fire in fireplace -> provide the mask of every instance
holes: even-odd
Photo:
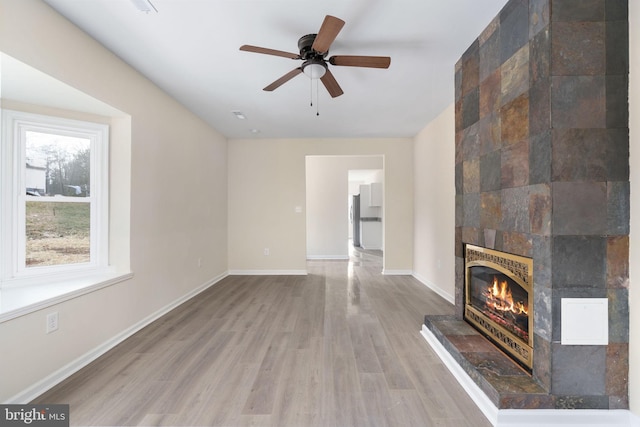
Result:
[[[510,356],[528,370],[531,371],[533,364],[533,336],[532,332],[533,322],[532,259],[472,245],[465,245],[465,303],[464,318]]]

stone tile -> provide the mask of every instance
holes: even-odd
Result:
[[[463,319],[464,309],[464,258],[456,256],[455,261],[455,307],[454,311],[456,319],[461,320]],[[462,244],[459,246],[462,247]]]
[[[497,231],[498,230],[485,228],[482,230],[483,232],[481,235],[482,239],[481,244],[484,247],[491,249],[496,249],[496,244],[495,246]],[[481,220],[482,222],[482,217]]]
[[[455,190],[455,195],[459,195],[463,194],[463,173],[464,163],[456,163],[454,170]]]
[[[553,381],[552,388],[552,393],[558,395],[589,396],[603,396],[606,390],[605,368],[606,364],[606,346],[564,346],[554,342],[552,346],[553,357],[552,376]]]
[[[503,231],[503,246],[502,250],[506,252],[512,253],[528,257],[532,257],[532,251],[533,243],[530,234],[517,232],[513,232]]]
[[[552,227],[554,235],[592,235],[607,234],[607,186],[605,182],[555,182],[552,187],[553,209]]]
[[[500,18],[498,14],[497,16],[492,19],[492,20],[487,26],[481,33],[478,38],[479,43],[481,48],[485,44],[498,32],[500,24]]]
[[[462,161],[468,161],[473,160],[479,158],[480,152],[480,142],[478,128],[479,130],[479,123],[476,122],[462,131],[461,140],[461,147]]]
[[[529,44],[526,44],[521,48],[511,57],[504,62],[500,68],[501,78],[501,103],[505,104],[511,101],[523,93],[528,91],[530,79],[529,76]]]
[[[490,345],[487,340],[480,336],[478,332],[470,325],[466,322],[451,318],[446,319],[432,319],[431,322],[435,328],[436,328],[441,332],[443,336],[447,336],[450,341],[454,341],[459,336],[463,340],[467,340],[476,338],[480,338],[481,340],[485,341],[486,345]]]
[[[572,396],[556,396],[556,409],[570,409],[574,410],[579,409],[609,409],[609,401],[608,397],[603,395],[599,396],[593,396],[576,395]]]
[[[485,192],[481,193],[481,202],[480,225],[482,228],[493,229],[498,229],[500,226],[502,221],[501,202],[501,191],[496,191],[494,192]],[[494,237],[494,247],[495,245],[495,235]]]
[[[463,129],[468,127],[475,123],[479,120],[479,88],[477,87],[470,91],[465,95],[463,96],[462,103],[462,127]]]
[[[557,236],[553,238],[552,255],[553,262],[552,269],[552,281],[554,289],[574,287],[595,288],[604,289],[606,284],[606,238],[598,236]]]
[[[608,163],[607,155],[609,151],[607,129],[558,129],[552,131],[552,181],[607,181],[608,175]]]
[[[629,343],[629,309],[628,298],[629,290],[624,288],[620,289],[607,289],[607,295],[609,302],[609,308],[608,312],[609,318],[609,343]]]
[[[607,270],[606,282],[607,288],[618,289],[629,289],[629,236],[611,236],[607,238],[607,253],[606,272]]]
[[[530,206],[529,208],[531,229],[530,232],[537,235],[544,235],[546,236],[551,234],[551,216],[552,208],[551,189],[549,184],[537,184],[539,185],[530,186]]]
[[[604,21],[605,15],[605,0],[552,0],[552,22],[581,21]]]
[[[456,103],[462,99],[462,74],[461,69],[456,69],[454,75],[454,99]]]
[[[496,377],[502,379],[502,377],[526,377],[529,383],[530,381],[528,374],[521,368],[482,336],[477,337],[486,343],[481,347],[474,348],[468,345],[463,347],[459,347],[465,358],[479,371],[487,378]],[[509,387],[503,386],[504,390]],[[521,387],[520,391],[525,387]]]
[[[502,230],[507,231],[512,231],[526,233],[530,232],[529,194],[529,187],[517,187],[502,190],[501,194]]]
[[[457,130],[455,134],[455,164],[463,163],[462,162],[464,159],[463,143],[467,130]],[[456,111],[456,119],[458,118],[458,114]]]
[[[551,93],[550,80],[546,79],[538,82],[529,90],[529,132],[532,137],[541,134],[547,134],[551,128]]]
[[[472,160],[463,162],[463,194],[478,193],[480,190],[480,162],[477,158]]]
[[[502,92],[501,81],[501,72],[499,68],[482,81],[479,88],[479,117],[483,118],[490,114],[498,110],[502,101],[501,96]]]
[[[463,101],[461,97],[460,99],[456,100],[454,106],[455,123],[455,127],[456,135],[458,135],[464,129],[463,126],[462,103]]]
[[[459,194],[455,196],[455,223],[456,227],[459,227],[463,225],[463,213],[464,215],[463,208],[463,200],[464,196],[461,194]]]
[[[554,113],[552,117],[552,128],[602,128],[606,126],[606,103],[605,76],[552,76],[551,108]]]
[[[549,29],[547,28],[536,35],[529,44],[529,52],[530,60],[529,62],[530,70],[529,74],[531,87],[543,81],[548,81],[551,75],[551,48],[550,50],[551,42],[549,34]]]
[[[627,18],[616,21],[610,21],[606,23],[606,75],[627,75],[629,68],[629,30]]]
[[[498,28],[498,20],[494,19],[487,29],[484,34],[490,29],[490,34],[482,35],[479,39],[480,43],[479,54],[479,79],[481,85],[488,76],[493,74],[500,66],[501,62],[500,57],[500,40]]]
[[[528,138],[529,134],[529,97],[527,92],[502,107],[500,111],[501,129],[501,138],[503,147],[508,144],[518,142]]]
[[[529,37],[530,39],[537,35],[538,33],[547,28],[550,22],[550,0],[529,0]]]
[[[478,127],[478,135],[480,142],[480,156],[497,150],[501,148],[501,137],[500,116],[497,109],[479,120]]]
[[[528,2],[521,0],[512,0],[507,3],[500,13],[500,55],[502,64],[529,41],[529,17]]]
[[[526,139],[502,148],[501,155],[501,184],[502,188],[518,187],[528,185],[529,181],[529,143]]]
[[[480,197],[478,193],[473,193],[469,194],[465,194],[462,201],[463,211],[462,225],[465,227],[479,227],[480,223]]]
[[[529,168],[529,184],[551,183],[551,178],[552,146],[551,139],[551,131],[547,131],[531,136],[529,146],[530,150],[529,159],[530,163]]]
[[[564,75],[568,76],[585,75],[604,75],[606,68],[605,26],[604,22],[558,22],[553,25],[553,30],[551,34],[551,54],[552,74],[556,76]]]
[[[605,21],[627,21],[628,17],[628,0],[607,0],[605,3]]]
[[[551,342],[543,338],[536,334],[534,334],[534,357],[533,361],[534,367],[532,373],[546,391],[551,391]]]
[[[547,394],[515,394],[511,395],[505,395],[501,396],[500,404],[500,408],[509,409],[549,409],[555,407],[555,397]]]
[[[628,75],[608,75],[606,78],[606,94],[607,92],[606,105],[607,111],[606,122],[607,128],[627,128],[629,124],[628,103]]]
[[[533,266],[533,276],[536,289],[537,288],[547,288],[551,289],[552,285],[551,275],[552,267],[552,253],[551,246],[552,238],[548,236],[532,235],[533,249],[533,257],[534,261]]]
[[[480,232],[479,228],[475,227],[462,227],[462,242],[470,244],[479,245],[480,243]]]
[[[625,400],[628,395],[628,376],[629,354],[628,343],[611,343],[607,346],[606,363],[606,393],[610,396],[617,396],[619,401],[622,401],[616,405],[622,404],[622,406],[616,406],[615,409],[627,409],[628,401]]]
[[[454,235],[455,245],[454,251],[456,259],[457,258],[463,258],[464,254],[463,250],[462,235],[462,227],[460,226],[456,226],[455,229],[455,237]]]
[[[534,302],[533,306],[534,310],[534,332],[540,337],[550,342],[552,338],[553,317],[552,316],[553,312],[552,307],[552,292],[550,288],[546,288],[539,286],[534,286]],[[537,354],[534,349],[534,356],[537,356]]]
[[[499,190],[501,187],[501,152],[497,150],[480,157],[480,191],[485,192]]]
[[[449,340],[456,348],[459,352],[464,353],[495,353],[502,355],[497,348],[488,341],[484,336],[477,334],[472,334],[474,335],[457,333],[455,334],[447,334]]]
[[[612,235],[628,235],[630,231],[629,225],[630,223],[630,185],[628,181],[622,182],[611,182],[607,183],[607,234]]]
[[[464,97],[478,88],[479,84],[479,43],[477,39],[462,55],[461,81],[462,96]]]

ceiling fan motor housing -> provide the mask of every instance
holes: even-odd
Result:
[[[313,44],[317,35],[318,34],[309,34],[301,37],[298,41],[298,46],[300,54],[300,58],[304,60],[315,59],[323,59],[329,52],[321,53],[317,52],[312,49]]]

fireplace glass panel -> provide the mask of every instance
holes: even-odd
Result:
[[[483,313],[491,320],[525,341],[529,340],[528,303],[528,293],[511,278],[490,267],[476,266],[470,269],[469,303]]]
[[[533,259],[471,245],[465,245],[465,296],[464,319],[530,372],[533,365],[533,341],[531,332],[533,328]]]

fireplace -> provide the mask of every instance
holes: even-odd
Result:
[[[465,248],[465,254],[464,319],[473,326],[528,371],[532,372],[533,364],[533,259],[467,244]]]

